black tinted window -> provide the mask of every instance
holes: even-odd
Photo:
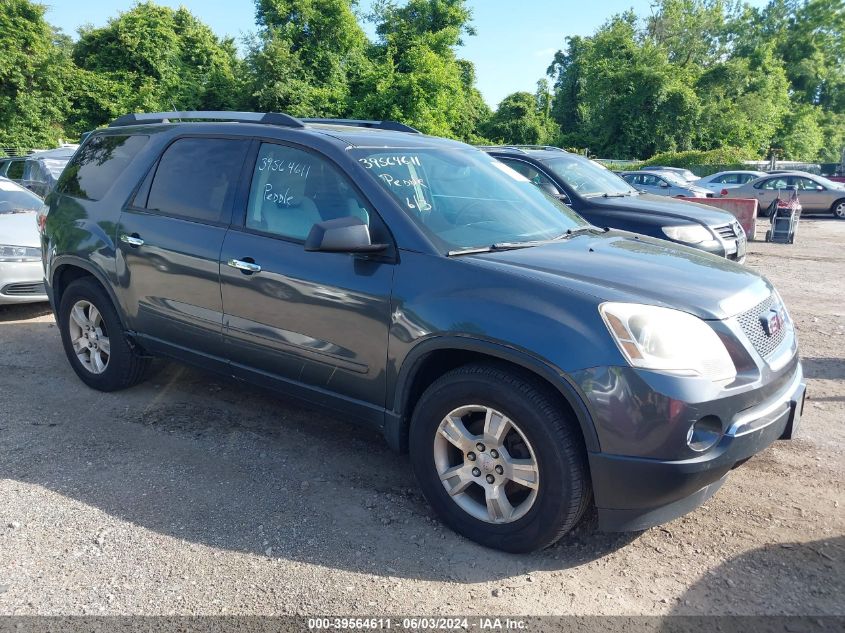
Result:
[[[24,169],[24,161],[12,161],[9,166],[6,175],[7,178],[15,180],[19,180],[22,178]]]
[[[248,142],[239,140],[200,138],[179,139],[170,145],[161,157],[151,184],[146,207],[166,214],[207,223],[228,223],[239,175],[245,158]]]
[[[59,193],[82,199],[99,200],[107,194],[116,180],[148,140],[148,136],[139,135],[135,136],[95,136],[79,150],[61,173],[56,189]]]

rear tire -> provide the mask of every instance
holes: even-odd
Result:
[[[71,283],[63,293],[58,312],[59,328],[65,352],[72,367],[80,379],[88,386],[101,391],[113,391],[131,387],[142,380],[149,365],[149,360],[132,343],[127,336],[110,298],[97,281],[89,277],[84,277]]]
[[[450,371],[437,380],[424,392],[413,413],[410,431],[410,455],[413,469],[424,494],[435,511],[453,530],[485,546],[514,553],[538,550],[554,543],[577,524],[591,501],[591,490],[584,443],[577,422],[547,386],[529,375],[496,365],[472,364]]]

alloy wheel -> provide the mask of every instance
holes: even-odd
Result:
[[[110,343],[103,319],[101,314],[94,304],[86,300],[79,300],[72,307],[68,324],[71,343],[77,358],[83,367],[88,371],[94,374],[101,374],[107,369],[110,356]]]
[[[442,484],[457,505],[476,519],[493,524],[511,523],[523,517],[533,506],[539,490],[539,469],[533,448],[515,422],[495,409],[481,405],[467,405],[455,409],[445,416],[438,427],[433,446],[435,466]]]

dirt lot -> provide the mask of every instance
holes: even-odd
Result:
[[[147,383],[122,394],[102,394],[83,387],[66,363],[52,315],[40,307],[0,308],[0,613],[7,614],[652,614],[845,614],[845,463],[845,221],[805,219],[795,246],[752,243],[748,264],[776,282],[796,321],[810,394],[799,439],[776,444],[734,472],[719,493],[701,509],[667,525],[638,534],[604,535],[584,526],[548,551],[518,557],[483,549],[440,526],[417,491],[406,458],[392,454],[378,436],[221,378],[169,364]]]

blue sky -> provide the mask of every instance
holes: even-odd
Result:
[[[474,11],[473,22],[478,32],[477,36],[467,38],[459,55],[474,62],[477,72],[478,86],[487,102],[494,108],[506,94],[521,90],[534,91],[537,81],[544,76],[555,52],[563,46],[567,35],[588,35],[614,14],[633,7],[642,16],[650,12],[650,0],[507,0],[468,0]],[[254,0],[155,0],[160,4],[176,7],[183,5],[220,35],[241,38],[254,29]],[[110,17],[135,5],[134,0],[42,0],[48,7],[47,20],[75,37],[77,27],[87,23],[102,27]],[[750,5],[763,6],[767,0],[748,0]],[[361,9],[368,8],[369,0],[361,0]]]

